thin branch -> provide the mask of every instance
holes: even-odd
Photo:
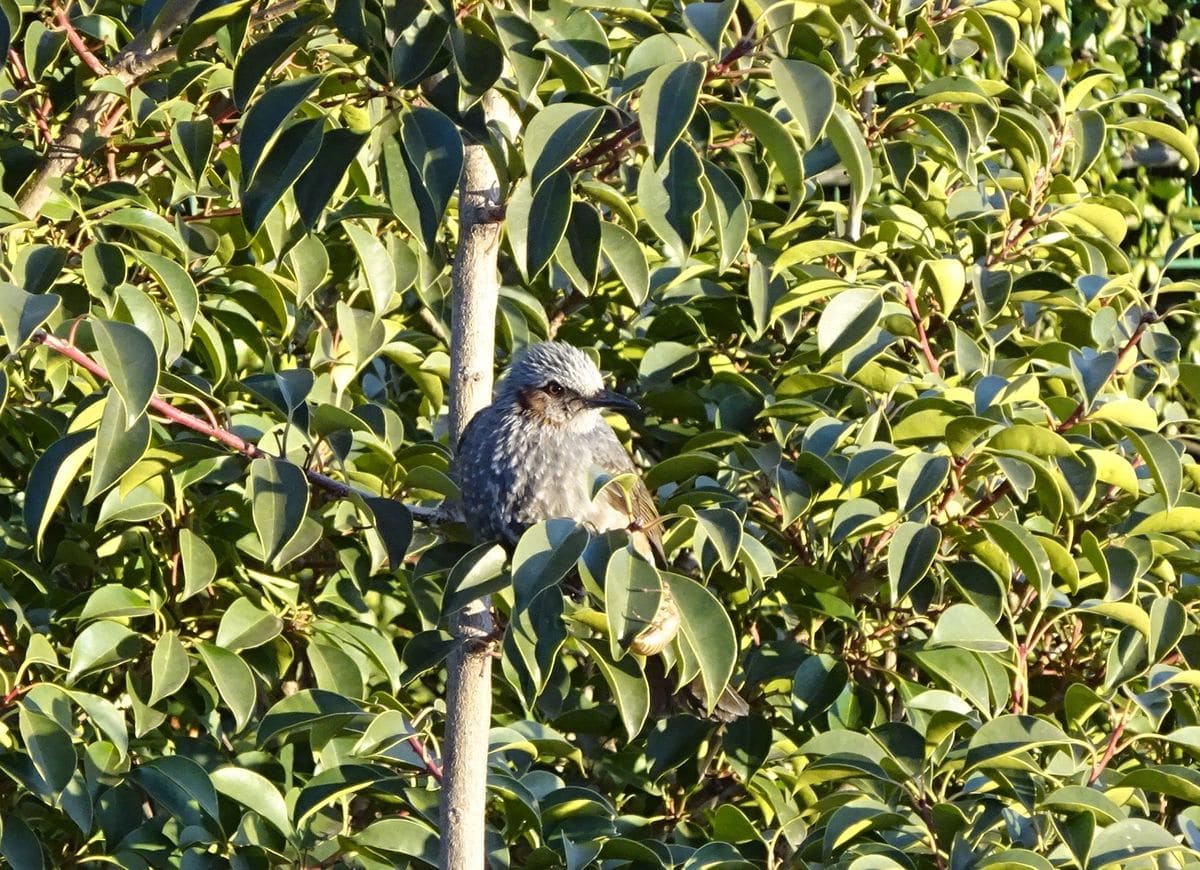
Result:
[[[1116,726],[1110,735],[1104,754],[1094,766],[1088,781],[1089,786],[1094,784],[1104,772],[1117,752],[1118,745],[1127,725],[1131,707],[1127,707],[1123,712],[1121,717]]]
[[[171,422],[215,440],[235,452],[248,458],[274,458],[256,445],[247,441],[231,431],[175,407],[154,393],[148,407]],[[31,340],[71,360],[100,380],[111,382],[111,377],[105,368],[77,346],[40,329],[32,335]],[[313,485],[335,497],[342,498],[369,496],[347,484],[306,467],[303,472]],[[416,519],[431,525],[448,522],[453,516],[449,508],[442,507],[434,508],[415,505],[406,505]]]
[[[64,7],[55,7],[55,13],[59,26],[65,31],[68,42],[74,52],[87,67],[98,76],[104,76],[108,74],[108,68],[89,48],[71,22],[68,10]]]
[[[415,735],[411,735],[407,737],[407,742],[417,755],[428,772],[437,781],[441,783],[443,779],[443,771],[442,767],[435,759],[431,757],[421,740]]]
[[[1138,346],[1147,328],[1158,320],[1158,314],[1153,310],[1148,310],[1139,318],[1136,328],[1119,352],[1117,358],[1119,364],[1129,352]],[[1070,415],[1054,428],[1060,435],[1080,422],[1086,414],[1087,408],[1086,400],[1080,402]],[[1116,373],[1116,365],[1109,374],[1100,388],[1107,384]]]
[[[911,283],[906,281],[904,287],[906,303],[916,328],[921,349],[930,372],[940,377],[940,368],[936,357],[931,348],[928,337],[918,305],[914,289]]]

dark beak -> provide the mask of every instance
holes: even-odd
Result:
[[[603,390],[586,399],[587,404],[592,407],[609,409],[624,414],[642,415],[642,409],[635,401],[613,391]]]

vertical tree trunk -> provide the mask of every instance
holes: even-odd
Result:
[[[440,865],[445,870],[482,870],[485,866],[485,815],[488,735],[491,721],[491,682],[494,621],[489,598],[472,602],[452,618],[451,633],[457,641],[448,659],[444,769],[441,799],[441,842]],[[460,237],[452,272],[453,314],[451,343],[450,440],[454,448],[471,417],[490,402],[493,382],[495,326],[499,292],[498,253],[500,241],[500,187],[497,172],[483,143],[467,144],[460,190]],[[484,111],[489,120],[510,115],[511,111],[500,95],[493,91],[484,96]]]

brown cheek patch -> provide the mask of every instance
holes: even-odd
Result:
[[[547,399],[546,395],[541,390],[534,388],[526,388],[519,391],[517,395],[518,402],[523,410],[532,415],[539,417],[545,417],[545,407]]]

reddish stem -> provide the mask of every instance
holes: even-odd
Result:
[[[179,410],[156,394],[150,400],[149,407],[170,421],[215,440],[236,452],[249,458],[273,458],[257,446],[247,441],[229,430],[216,426],[189,413]],[[76,346],[44,331],[37,331],[31,339],[68,358],[101,380],[111,381],[110,375],[104,368]],[[348,497],[355,491],[346,484],[309,469],[304,469],[304,473],[312,484],[337,497]]]
[[[68,42],[75,53],[92,72],[99,76],[107,75],[109,71],[107,67],[88,47],[78,32],[71,23],[69,15],[65,8],[57,7],[55,11],[57,20],[61,28],[65,31]]]
[[[921,349],[930,372],[940,377],[940,368],[936,357],[931,348],[912,284],[906,281],[904,287],[907,307],[915,324]]]
[[[1123,713],[1119,721],[1111,734],[1104,754],[1094,767],[1089,779],[1089,785],[1093,784],[1098,780],[1114,757],[1119,743],[1127,724],[1130,710],[1126,709]]]
[[[415,735],[411,735],[406,740],[416,753],[431,776],[440,783],[443,778],[443,771],[441,765],[429,755],[428,751],[424,745]]]

